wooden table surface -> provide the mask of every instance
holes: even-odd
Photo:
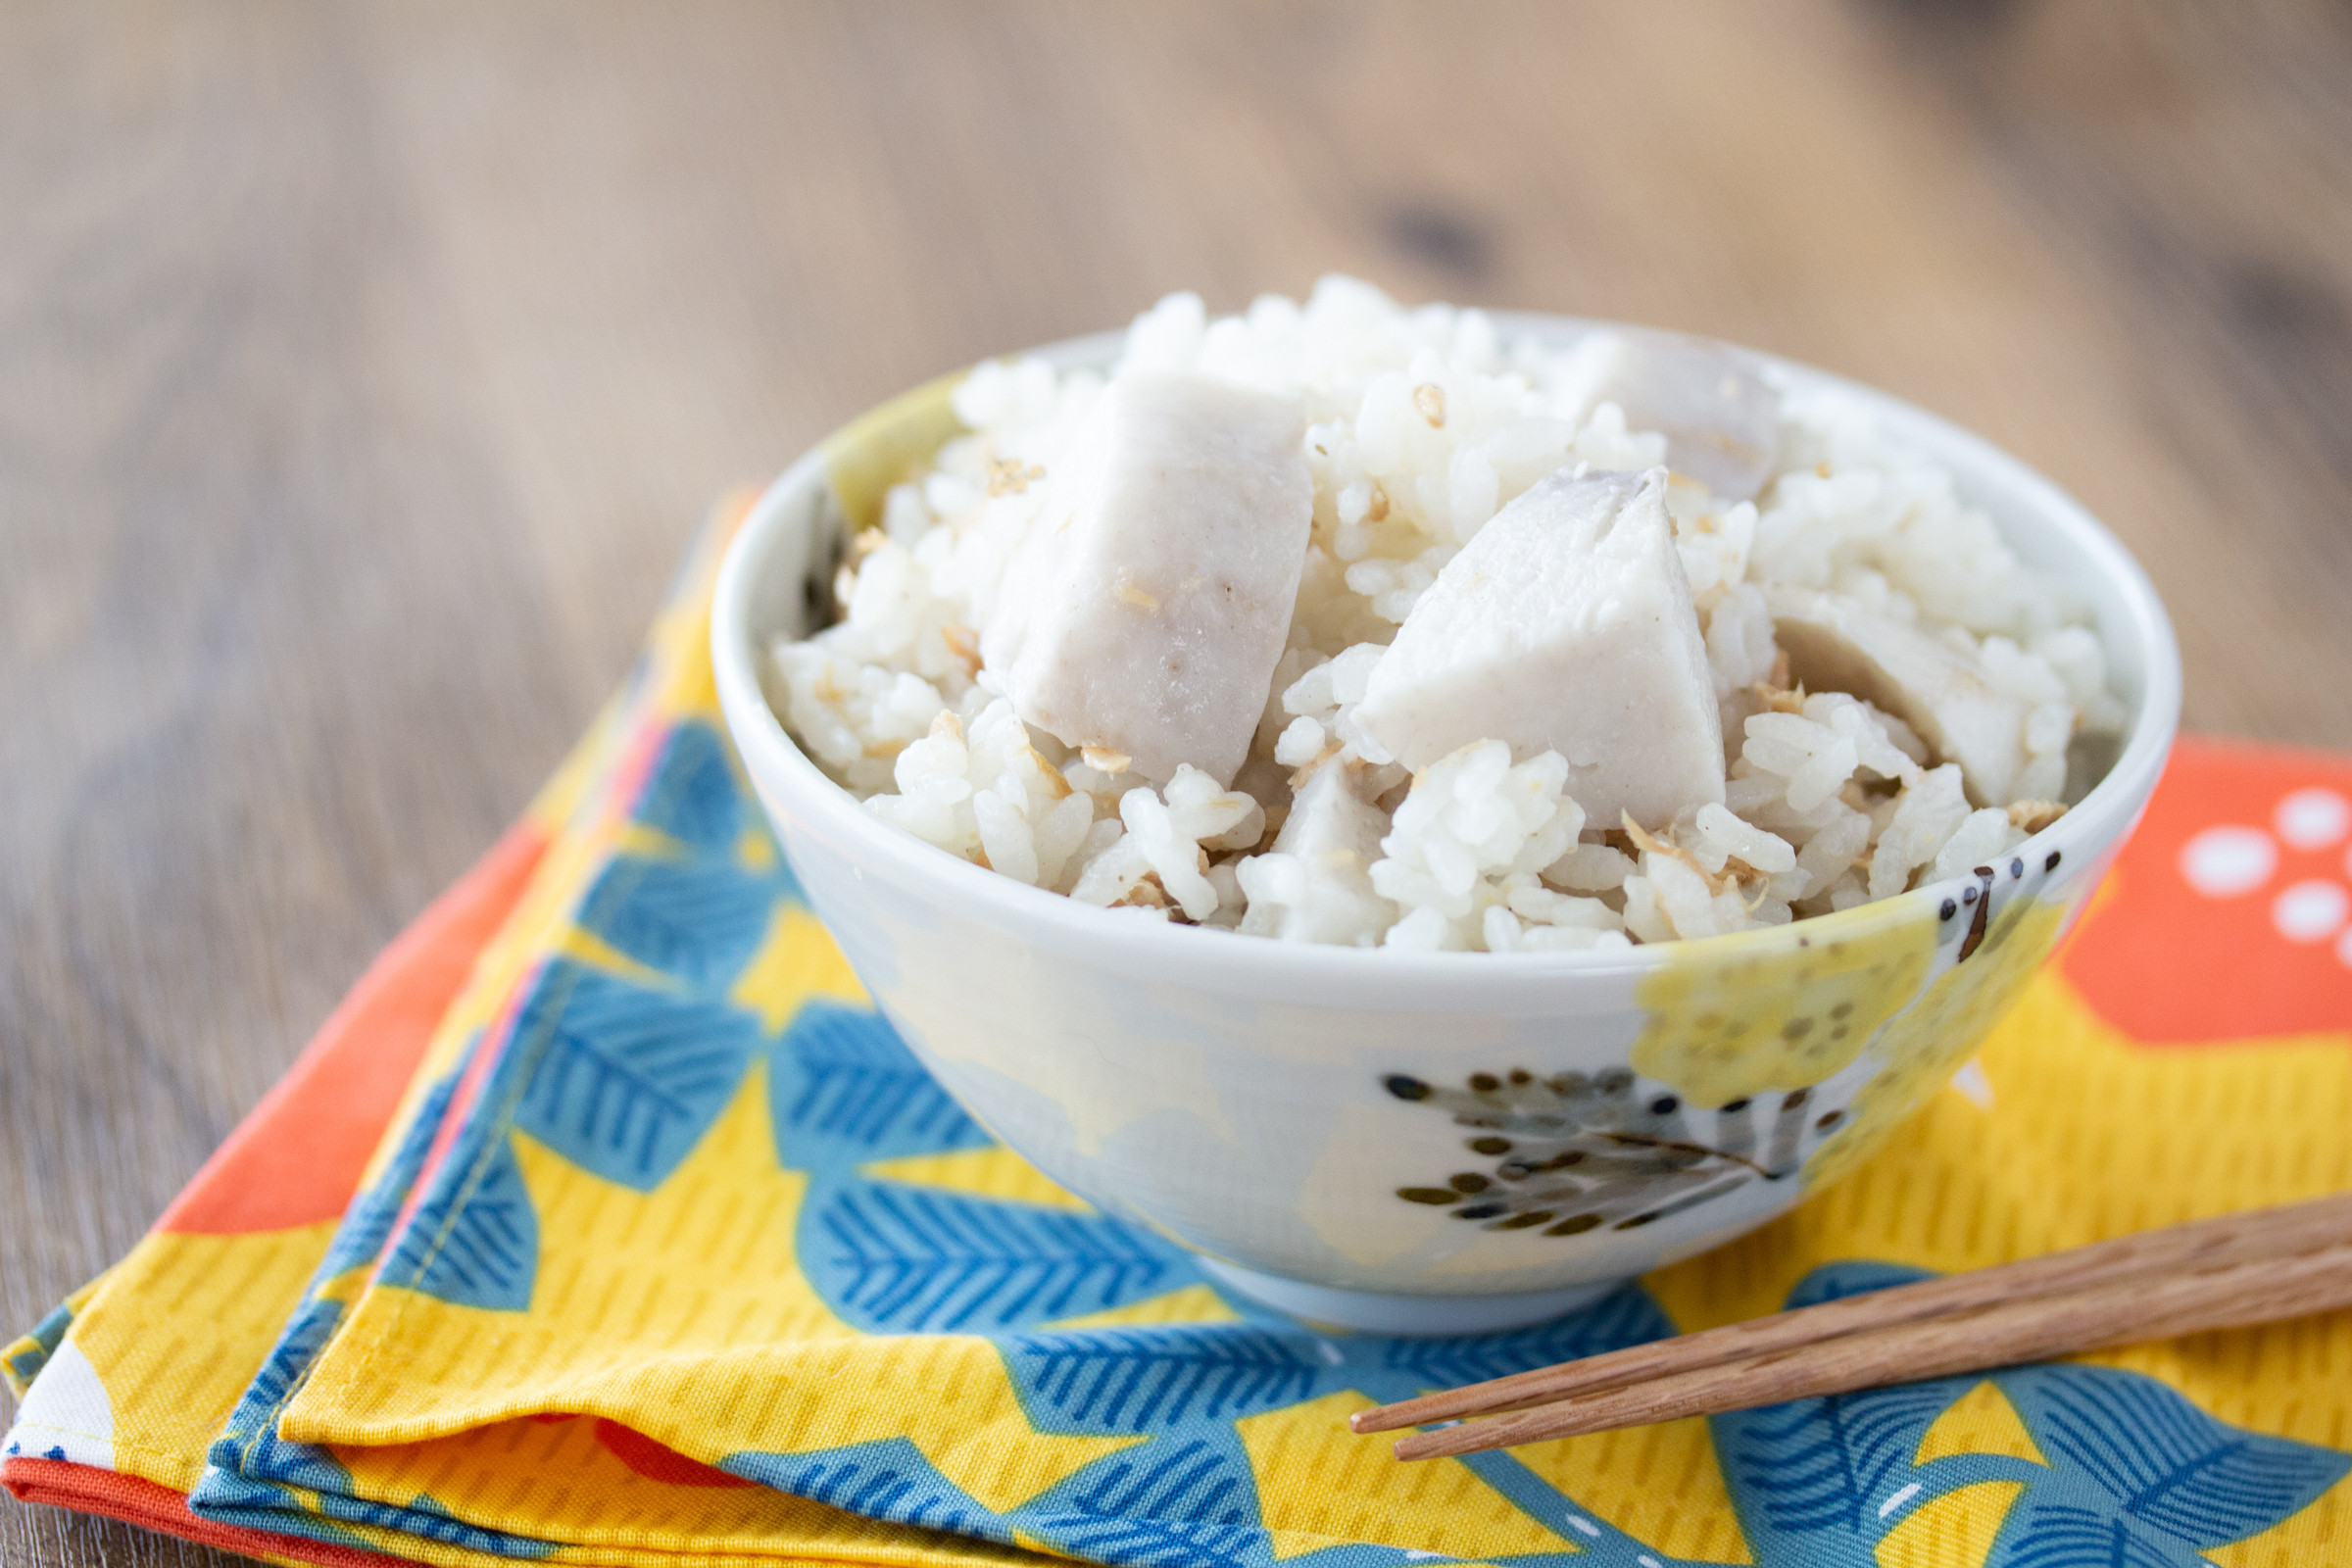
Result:
[[[122,1250],[282,1067],[375,949],[494,837],[622,673],[675,554],[714,494],[769,474],[826,428],[890,392],[984,355],[1122,321],[1166,290],[1195,286],[1223,309],[1346,269],[1398,293],[1659,321],[1751,342],[1886,386],[1989,434],[2074,490],[2141,555],[2180,626],[2192,727],[2352,748],[2352,12],[2339,4],[1968,3],[1394,4],[125,4],[0,6],[0,1326],[14,1331]],[[211,1555],[145,1533],[0,1501],[0,1564],[187,1561]]]

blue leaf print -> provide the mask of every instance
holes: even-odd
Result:
[[[431,1087],[377,1182],[353,1200],[313,1278],[315,1285],[321,1285],[354,1267],[373,1262],[379,1255],[424,1165],[444,1120],[466,1063],[481,1041],[478,1030],[449,1073]]]
[[[1714,1442],[1743,1528],[1761,1560],[1869,1562],[1903,1499],[1926,1490],[1915,1482],[1913,1460],[1928,1427],[1974,1383],[1963,1378],[1800,1400],[1712,1417]],[[1924,1278],[1922,1271],[1873,1263],[1841,1263],[1815,1270],[1790,1293],[1788,1307],[1813,1304]]]
[[[1153,1568],[1191,1568],[1192,1564],[1262,1563],[1267,1560],[1266,1537],[1260,1522],[1254,1479],[1230,1426],[1208,1435],[1180,1439],[1172,1435],[1102,1458],[1065,1482],[1024,1526],[1066,1551],[1103,1561]]]
[[[1262,1528],[1147,1518],[1143,1519],[1058,1517],[1039,1521],[1039,1528],[1029,1532],[1069,1555],[1121,1568],[1262,1568],[1272,1560]]]
[[[2023,1380],[2012,1396],[2047,1454],[2082,1468],[2115,1494],[2124,1515],[2199,1547],[2217,1546],[2260,1531],[2293,1514],[2341,1477],[2352,1459],[2296,1443],[2230,1428],[2154,1379],[2105,1369],[2051,1365]]]
[[[1686,1559],[1668,1557],[1592,1513],[1506,1450],[1466,1455],[1461,1462],[1526,1514],[1575,1544],[1560,1551],[1507,1556],[1495,1560],[1525,1568],[1687,1568]],[[1802,1555],[1788,1560],[1808,1568],[1825,1568],[1843,1559]],[[1777,1566],[1781,1560],[1766,1553],[1757,1560]],[[1867,1555],[1859,1560],[1858,1568],[1874,1568]]]
[[[1107,1309],[1163,1291],[1185,1265],[1172,1247],[1098,1215],[989,1201],[880,1183],[856,1183],[803,1215],[796,1251],[806,1274],[837,1311],[867,1332],[989,1332]]]
[[[216,1468],[208,1468],[189,1496],[190,1510],[207,1519],[366,1550],[377,1549],[368,1540],[332,1521],[303,1508],[296,1495],[276,1483],[250,1480]],[[322,1501],[334,1494],[320,1494]]]
[[[770,1078],[773,1122],[787,1165],[808,1169],[835,1160],[865,1159],[985,1146],[989,1138],[931,1076],[877,1012],[821,1002],[805,1004],[772,1052]],[[804,1157],[797,1150],[804,1141],[817,1146]],[[822,1148],[832,1142],[852,1146],[849,1152]]]
[[[416,1495],[406,1510],[349,1499],[324,1499],[321,1505],[336,1516],[390,1529],[478,1553],[526,1560],[538,1560],[553,1554],[561,1544],[502,1531],[486,1530],[467,1523],[426,1493]]]
[[[1926,1429],[1978,1380],[1965,1377],[1803,1401],[1713,1418],[1716,1445],[1744,1528],[1761,1562],[1872,1564],[1877,1544],[1911,1508],[1972,1482],[1998,1479],[2023,1483],[1991,1551],[1992,1568],[2201,1568],[2206,1550],[2261,1533],[2299,1512],[2352,1468],[2352,1456],[2228,1427],[2155,1380],[2111,1369],[2064,1364],[2027,1367],[1992,1375],[2047,1463],[1986,1454],[1958,1454],[1913,1465]],[[1919,1270],[1848,1262],[1814,1271],[1788,1298],[1792,1308],[1921,1278]]]
[[[700,989],[723,988],[753,956],[764,933],[779,890],[773,882],[736,867],[730,859],[698,857],[688,864],[620,856],[603,872],[582,906],[577,923],[628,957]]]
[[[1739,1490],[1743,1522],[1761,1523],[1774,1534],[1838,1534],[1858,1542],[1874,1541],[1883,1531],[1878,1510],[1909,1481],[1912,1460],[1930,1424],[1970,1387],[1965,1380],[1911,1385],[1803,1400],[1713,1418],[1716,1441],[1729,1477]]]
[[[718,1467],[745,1479],[866,1517],[1004,1542],[1010,1541],[1010,1530],[1001,1519],[943,1477],[914,1445],[903,1437],[792,1455],[746,1450],[727,1457]]]
[[[1573,1318],[1507,1334],[1439,1340],[1317,1335],[1285,1319],[1261,1317],[1242,1322],[1030,1333],[999,1340],[1030,1419],[1042,1429],[1151,1434],[1153,1445],[1105,1457],[1018,1512],[1021,1526],[1062,1549],[1111,1562],[1270,1561],[1268,1544],[1254,1518],[1254,1484],[1234,1421],[1350,1388],[1384,1399],[1405,1396],[1440,1381],[1493,1375],[1650,1339],[1667,1331],[1668,1319],[1639,1289],[1614,1295]],[[1667,1568],[1666,1559],[1585,1512],[1513,1457],[1497,1453],[1468,1460],[1486,1481],[1534,1517],[1563,1531],[1578,1519],[1575,1547],[1538,1559],[1604,1568]],[[1313,1555],[1318,1561],[1373,1568],[1404,1558],[1394,1548],[1343,1544]],[[1117,1513],[1117,1520],[1072,1520],[1073,1514]],[[1188,1485],[1182,1499],[1162,1490],[1179,1478]]]
[[[2004,1568],[2211,1568],[2207,1558],[2174,1541],[2153,1540],[2135,1533],[2127,1521],[2102,1508],[2047,1503],[2007,1519],[1990,1562]]]
[[[352,1482],[346,1471],[338,1488],[314,1493],[315,1511],[304,1507],[299,1496],[284,1486],[246,1479],[215,1468],[208,1471],[191,1494],[190,1507],[205,1517],[267,1531],[298,1535],[368,1550],[372,1544],[335,1521],[351,1523],[451,1544],[482,1554],[526,1561],[545,1559],[561,1548],[558,1543],[477,1527],[457,1517],[430,1495],[419,1494],[408,1507],[368,1500],[352,1494]]]
[[[2352,1456],[2229,1427],[2156,1380],[2113,1369],[2061,1364],[2025,1368],[1996,1379],[2051,1464],[2021,1500],[2004,1562],[2034,1568],[2063,1568],[2077,1562],[2200,1563],[2203,1551],[2264,1531],[2299,1512],[2352,1468]]]
[[[746,816],[743,791],[728,758],[725,743],[711,725],[692,720],[680,723],[669,738],[636,814],[639,821],[694,848],[716,856],[731,853],[742,831]]]
[[[224,1471],[324,1491],[348,1484],[348,1474],[324,1447],[283,1442],[275,1436],[275,1419],[341,1320],[343,1308],[337,1301],[312,1298],[298,1308],[232,1411],[221,1435],[212,1444],[207,1460]]]
[[[10,1384],[20,1397],[67,1336],[74,1315],[71,1305],[62,1303],[50,1311],[24,1338],[32,1343],[8,1360],[7,1371]]]
[[[1630,1284],[1578,1312],[1522,1330],[1483,1335],[1424,1339],[1401,1338],[1385,1341],[1380,1360],[1384,1369],[1410,1377],[1415,1390],[1455,1387],[1653,1341],[1673,1334],[1673,1324],[1644,1290]]]
[[[516,1027],[516,1040],[530,1048],[528,1075],[514,1116],[514,1125],[587,1170],[639,1191],[651,1191],[682,1160],[732,1098],[760,1040],[758,1019],[729,1005],[648,989],[579,964],[552,963]]]
[[[416,1290],[450,1302],[494,1310],[527,1311],[535,1278],[538,1250],[537,1217],[505,1130],[497,1129],[493,1147],[484,1154],[477,1150],[461,1158],[455,1150],[434,1190],[409,1223],[379,1274],[380,1283]]]
[[[1846,1261],[1812,1270],[1792,1288],[1785,1303],[1786,1310],[1814,1305],[1934,1278],[1932,1271],[1894,1264],[1872,1261]]]
[[[378,1258],[424,1166],[466,1063],[482,1040],[478,1032],[465,1045],[458,1062],[428,1090],[377,1182],[354,1198],[304,1296],[208,1451],[209,1470],[191,1494],[191,1505],[255,1506],[224,1484],[228,1475],[325,1493],[349,1487],[349,1475],[323,1446],[285,1442],[276,1436],[277,1417],[343,1318],[345,1305],[317,1294],[329,1280]]]
[[[1196,1420],[1227,1421],[1304,1400],[1314,1393],[1325,1364],[1305,1353],[1298,1335],[1282,1335],[1250,1323],[1114,1328],[1020,1335],[1002,1342],[1001,1348],[1036,1423],[1050,1414],[1055,1431],[1124,1432],[1161,1429]]]

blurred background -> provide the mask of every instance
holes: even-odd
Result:
[[[1186,4],[113,4],[0,5],[0,1325],[13,1333],[125,1248],[289,1058],[379,945],[492,840],[622,675],[672,563],[704,511],[882,396],[977,358],[1124,321],[1166,290],[1197,288],[1220,311],[1344,269],[1399,295],[1633,318],[1740,339],[1883,385],[1992,436],[2071,489],[2140,553],[2180,621],[2194,728],[2352,748],[2352,6],[2317,0],[2193,6],[2143,0],[1776,0],[1772,3]],[[0,1500],[0,1563],[201,1560],[195,1547]]]

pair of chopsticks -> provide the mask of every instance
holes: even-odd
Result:
[[[1359,1412],[1349,1422],[1358,1434],[1458,1422],[1403,1438],[1394,1446],[1398,1459],[1436,1457],[1966,1373],[2082,1351],[2352,1307],[2352,1193],[2161,1228],[2032,1259],[1871,1293],[1535,1370]]]

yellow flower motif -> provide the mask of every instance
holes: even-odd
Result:
[[[1918,1003],[1887,1025],[1876,1048],[1885,1064],[1858,1092],[1837,1136],[1819,1147],[1806,1162],[1801,1177],[1808,1190],[1836,1181],[1876,1149],[1883,1133],[1920,1108],[1981,1046],[2020,994],[2053,947],[2065,906],[2020,897],[1994,917],[1980,950],[1936,980]]]
[[[1807,922],[1694,945],[1641,981],[1636,994],[1649,1017],[1632,1052],[1632,1065],[1645,1077],[1670,1085],[1690,1104],[1708,1109],[1769,1090],[1794,1090],[1820,1083],[1856,1059],[1879,1026],[1917,995],[1932,966],[1938,925],[1933,909],[1908,903],[1870,910],[1853,919]]]

